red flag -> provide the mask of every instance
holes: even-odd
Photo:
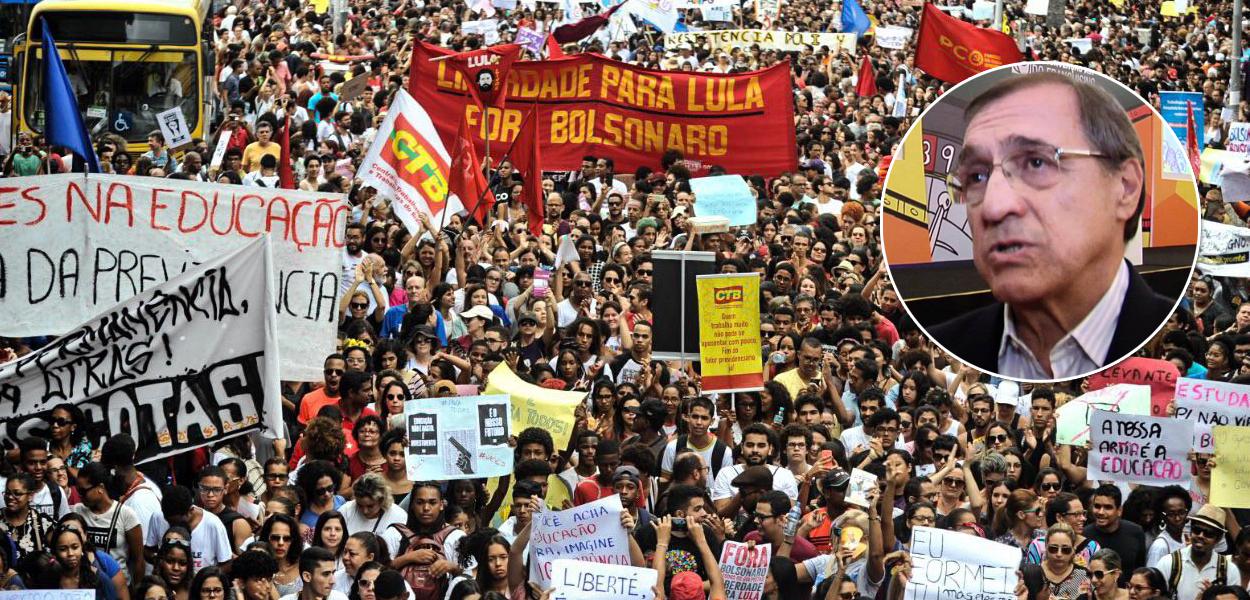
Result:
[[[868,97],[875,96],[878,92],[875,73],[869,57],[866,53],[861,61],[856,88],[857,97]]]
[[[528,227],[531,233],[541,237],[544,219],[545,203],[541,187],[542,174],[539,139],[539,119],[536,105],[526,118],[515,140],[510,155],[516,170],[521,173],[523,181],[522,201],[526,208]]]
[[[279,183],[279,187],[285,189],[296,189],[296,183],[293,171],[291,165],[290,140],[290,116],[288,113],[279,141],[281,152],[278,167]]]
[[[555,39],[554,35],[549,35],[546,39],[546,45],[548,52],[548,59],[563,58],[565,54],[561,46]]]
[[[475,153],[473,145],[469,137],[470,133],[466,120],[462,118],[459,132],[452,152],[452,160],[449,171],[448,184],[449,193],[454,194],[459,198],[462,205],[471,212],[472,217],[483,229],[487,226],[491,209],[496,203]]]
[[[577,42],[592,34],[601,27],[608,23],[613,13],[625,4],[620,3],[604,12],[584,18],[574,23],[561,26],[554,29],[552,37],[560,44]]]
[[[506,101],[505,83],[512,64],[518,60],[523,48],[517,44],[505,44],[457,54],[446,60],[464,75],[469,90],[478,105],[484,108],[492,107],[502,109]]]
[[[915,65],[930,75],[949,83],[956,83],[978,73],[998,66],[1022,61],[1023,57],[1017,47],[1015,40],[999,31],[979,28],[971,24],[945,14],[933,5],[926,3],[923,8],[916,52]]]
[[[1196,131],[1193,102],[1187,102],[1187,122],[1186,129],[1187,137],[1186,144],[1188,156],[1195,176],[1201,171],[1201,165],[1200,150]]]

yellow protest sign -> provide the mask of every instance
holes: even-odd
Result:
[[[1226,158],[1233,155],[1229,151],[1212,148],[1205,148],[1200,155],[1201,160],[1199,177],[1200,181],[1209,185],[1218,185]]]
[[[1214,438],[1216,455],[1216,466],[1212,471],[1210,501],[1213,505],[1226,508],[1250,508],[1250,468],[1250,427],[1216,426],[1212,428]]]
[[[311,0],[310,4],[314,10],[318,14],[325,14],[329,7],[330,0]]]
[[[488,376],[484,394],[507,394],[511,396],[511,406],[513,430],[519,432],[531,427],[537,427],[551,433],[557,451],[566,448],[573,432],[574,424],[574,411],[587,395],[583,392],[567,392],[545,388],[525,382],[509,369],[506,363],[500,363]]]
[[[1174,0],[1168,0],[1161,3],[1160,8],[1160,15],[1167,17],[1177,17],[1181,16],[1180,12],[1177,8],[1176,4]],[[1198,10],[1197,6],[1188,6],[1184,13],[1189,14],[1197,14]]]
[[[761,355],[759,300],[760,277],[758,273],[744,274],[724,274],[697,276],[696,281],[699,315],[701,373],[704,392],[731,392],[763,389],[763,367]]]

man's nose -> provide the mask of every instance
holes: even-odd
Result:
[[[1023,184],[1012,181],[1001,165],[995,167],[986,183],[984,196],[974,208],[982,221],[992,224],[1000,222],[1010,217],[1020,215],[1027,209],[1027,196],[1020,191],[1026,189]]]

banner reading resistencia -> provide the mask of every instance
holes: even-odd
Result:
[[[543,163],[545,170],[576,170],[587,153],[614,160],[616,172],[630,172],[655,163],[655,157],[670,149],[680,150],[695,176],[706,175],[712,164],[723,166],[728,172],[746,172],[772,176],[797,168],[790,70],[787,62],[765,70],[731,75],[652,71],[592,54],[580,54],[556,60],[516,62],[507,77],[508,105],[504,110],[489,109],[489,121],[467,96],[467,86],[462,76],[444,61],[430,62],[430,58],[448,54],[447,50],[421,43],[413,49],[410,93],[429,114],[443,142],[450,148],[463,118],[468,120],[478,152],[484,155],[486,134],[490,136],[492,155],[502,155],[514,141],[527,114],[537,103]]]
[[[808,47],[818,51],[822,46],[836,53],[841,50],[855,52],[857,37],[852,33],[804,32],[789,32],[758,29],[733,29],[675,33],[667,34],[664,39],[664,48],[675,49],[679,44],[686,43],[696,47],[706,44],[713,50],[728,50],[758,46],[763,50],[775,50],[785,52],[799,52]]]
[[[283,380],[321,381],[324,357],[334,351],[344,234],[351,210],[342,195],[204,183],[146,177],[74,173],[6,179],[0,186],[0,312],[0,335],[11,337],[58,335],[119,302],[158,285],[202,263],[241,247],[268,231],[275,265],[273,285]]]
[[[282,429],[279,381],[275,356],[275,321],[271,293],[271,261],[265,239],[256,239],[238,250],[212,258],[97,315],[35,352],[0,366],[0,400],[5,408],[0,423],[0,446],[12,449],[18,439],[46,435],[51,412],[62,402],[77,405],[86,415],[86,438],[98,449],[110,436],[127,431],[137,442],[136,462],[150,461],[264,427],[275,434]]]
[[[696,283],[698,297],[701,371],[704,392],[727,392],[759,390],[763,385],[763,366],[761,356],[759,301],[760,278],[758,273],[697,276]]]

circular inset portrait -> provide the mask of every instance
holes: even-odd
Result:
[[[962,361],[999,376],[1025,381],[1055,381],[1085,376],[1134,354],[1166,322],[1187,287],[1197,251],[1199,228],[1198,190],[1185,147],[1169,122],[1131,89],[1092,70],[1065,64],[1034,62],[1003,66],[962,82],[929,107],[903,137],[887,176],[883,197],[882,234],[885,260],[903,305],[928,336]]]

